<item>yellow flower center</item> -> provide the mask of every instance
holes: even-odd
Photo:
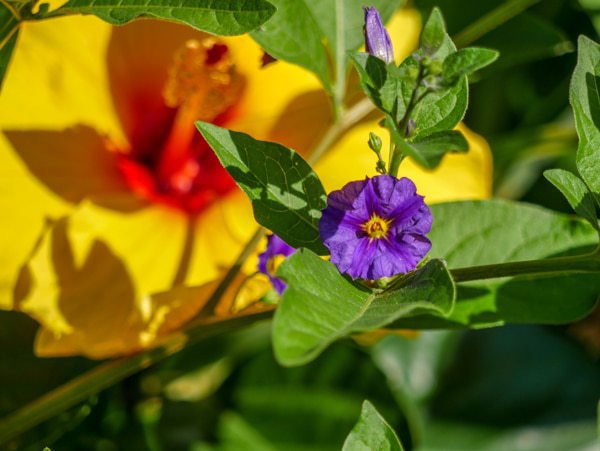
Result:
[[[284,255],[278,254],[269,259],[266,266],[268,271],[271,275],[275,275],[279,267],[283,262],[286,258]]]
[[[386,238],[389,228],[391,221],[382,218],[375,214],[373,214],[371,218],[365,223],[362,226],[363,231],[372,239],[377,239]]]

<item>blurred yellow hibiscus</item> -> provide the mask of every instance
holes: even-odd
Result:
[[[328,101],[314,76],[300,68],[278,61],[263,66],[263,52],[249,37],[215,38],[178,25],[144,19],[116,29],[92,17],[66,17],[23,25],[0,98],[0,208],[3,214],[0,237],[0,308],[23,311],[41,323],[35,349],[40,356],[83,355],[96,359],[135,352],[183,325],[201,310],[212,288],[256,228],[250,206],[194,129],[193,121],[200,118],[266,140],[276,140],[307,155],[332,123]],[[472,148],[467,155],[449,155],[435,172],[421,170],[407,160],[400,173],[412,177],[429,202],[490,196],[491,162],[486,142],[463,127]],[[374,174],[374,157],[366,145],[367,132],[377,129],[378,118],[372,115],[344,134],[315,168],[329,191],[349,181]],[[416,44],[420,21],[415,11],[405,10],[396,15],[389,26],[398,59],[404,57]],[[194,298],[184,300],[160,294],[181,285],[199,287]]]

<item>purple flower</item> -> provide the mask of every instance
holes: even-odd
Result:
[[[264,252],[259,255],[259,259],[258,270],[262,273],[268,276],[271,283],[280,296],[286,288],[286,284],[280,279],[275,276],[278,267],[285,258],[294,253],[296,249],[290,246],[275,234],[270,234],[267,239],[267,247]]]
[[[394,54],[392,44],[389,35],[382,22],[378,10],[374,7],[364,7],[364,23],[365,46],[368,53],[388,63],[394,62]]]
[[[328,197],[328,205],[324,211],[319,226],[321,238],[331,254],[331,262],[335,264],[341,272],[349,274],[353,278],[378,279],[412,271],[432,247],[426,235],[431,230],[432,214],[421,196],[416,194],[416,188],[413,182],[407,178],[398,179],[389,175],[379,175],[362,181],[355,181],[347,184],[340,190],[331,192]]]

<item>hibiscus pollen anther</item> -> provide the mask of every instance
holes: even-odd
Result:
[[[175,55],[163,93],[167,105],[173,108],[188,109],[195,119],[210,121],[223,112],[239,99],[243,85],[243,80],[237,72],[232,58],[226,45],[213,37],[208,37],[200,41],[195,39],[189,40],[183,45]]]

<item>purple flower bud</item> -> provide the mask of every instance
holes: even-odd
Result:
[[[286,288],[286,284],[280,279],[275,276],[278,267],[285,258],[294,253],[296,249],[290,246],[275,234],[270,234],[267,239],[267,247],[264,252],[259,255],[258,271],[266,275],[267,275],[272,285],[280,296]]]
[[[394,56],[392,44],[389,35],[382,22],[378,10],[374,7],[364,7],[364,18],[365,23],[364,28],[365,42],[365,46],[368,53],[388,63],[393,62]]]
[[[361,181],[355,181],[347,184],[340,190],[328,194],[328,205],[324,211],[319,224],[320,235],[326,247],[330,250],[332,261],[342,273],[348,273],[351,277],[373,280],[408,272],[414,269],[431,248],[431,243],[425,235],[430,231],[432,223],[432,215],[422,196],[418,195],[414,183],[408,178],[398,179],[389,175],[380,175]]]

